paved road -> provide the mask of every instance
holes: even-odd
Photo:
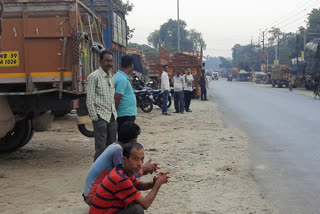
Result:
[[[260,88],[247,83],[233,82],[229,82],[223,80],[211,82],[210,93],[219,101],[227,126],[235,126],[247,132],[250,138],[249,150],[252,172],[254,177],[263,191],[279,210],[281,214],[285,213],[296,214],[320,214],[320,100],[315,100],[311,97],[291,93],[285,90],[281,91],[270,88]]]

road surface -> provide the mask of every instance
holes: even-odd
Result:
[[[228,82],[224,79],[211,82],[209,93],[213,96],[212,99],[217,99],[220,105],[227,126],[234,126],[247,132],[250,138],[249,152],[249,156],[251,163],[251,172],[258,183],[261,189],[271,201],[280,213],[300,214],[303,213],[307,214],[320,213],[320,100],[315,100],[311,97],[291,93],[284,89],[280,90],[269,88],[257,87],[249,83],[233,82]]]

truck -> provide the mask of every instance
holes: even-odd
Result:
[[[148,56],[147,58],[147,62],[149,66],[150,70],[149,78],[152,80],[153,84],[152,84],[154,89],[158,89],[160,87],[161,79],[161,74],[163,70],[163,66],[165,65],[169,65],[170,52],[161,46],[159,46],[158,52],[158,56]]]
[[[200,93],[198,81],[200,78],[203,67],[204,66],[202,58],[203,54],[201,49],[201,52],[194,51],[182,52],[175,52],[171,53],[160,45],[159,49],[159,53],[158,57],[149,57],[147,58],[150,69],[150,78],[156,82],[158,87],[160,86],[161,74],[164,65],[168,65],[169,69],[169,78],[173,77],[175,71],[180,70],[186,71],[189,67],[191,69],[194,77],[195,89],[193,96],[194,98],[198,98]]]
[[[99,67],[99,54],[101,50],[108,48],[113,51],[117,66],[117,61],[125,52],[126,42],[126,21],[110,9],[97,14],[90,7],[94,9],[93,3],[105,4],[105,0],[97,0],[84,3],[78,0],[5,0],[1,2],[0,11],[1,20],[0,27],[0,109],[0,153],[12,152],[26,145],[32,138],[35,132],[48,130],[53,120],[52,111],[68,111],[75,108],[78,116],[78,127],[81,133],[89,137],[93,137],[93,131],[86,128],[86,124],[91,123],[86,106],[86,92],[87,78],[90,73]],[[102,15],[108,13],[108,17]]]
[[[134,70],[133,73],[133,79],[132,83],[134,88],[138,88],[141,84],[144,85],[148,83],[149,79],[149,67],[145,56],[142,50],[140,50],[136,48],[128,49],[128,50],[125,52],[133,57]]]
[[[287,66],[283,65],[279,66],[274,66],[272,67],[271,76],[272,87],[274,87],[277,85],[278,88],[282,88],[284,86],[288,87],[289,85],[289,80],[291,75],[293,75],[291,71]]]

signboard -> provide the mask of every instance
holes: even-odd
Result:
[[[279,60],[274,60],[274,66],[279,66]]]
[[[19,52],[17,51],[2,51],[4,52],[0,52],[0,67],[18,67],[19,65]]]

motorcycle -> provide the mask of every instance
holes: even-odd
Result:
[[[134,90],[134,91],[136,98],[137,102],[137,106],[141,108],[142,111],[146,113],[150,113],[153,109],[153,104],[152,100],[153,98],[152,93],[152,89],[148,88],[144,88],[140,90]]]
[[[153,98],[152,100],[154,105],[156,105],[160,107],[161,109],[163,105],[163,92],[160,91],[162,90],[152,90],[152,94]],[[171,93],[168,93],[168,99],[167,108],[170,108],[172,101],[172,97]]]

